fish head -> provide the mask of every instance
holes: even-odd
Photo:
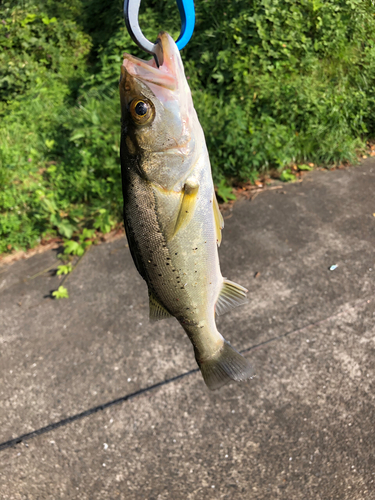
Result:
[[[146,61],[125,53],[121,69],[120,90],[122,117],[122,146],[125,156],[137,156],[137,166],[148,180],[154,181],[167,188],[171,188],[187,175],[196,158],[201,140],[204,136],[195,111],[190,90],[179,51],[173,39],[166,32],[160,32],[156,44],[156,53],[159,67],[154,59]]]

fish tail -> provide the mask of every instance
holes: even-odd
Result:
[[[196,355],[197,362],[205,382],[210,390],[216,390],[233,380],[236,381],[242,381],[252,378],[253,372],[250,362],[231,346],[230,343],[224,340],[223,347],[213,356],[207,359],[202,360]]]

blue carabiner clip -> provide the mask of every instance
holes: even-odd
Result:
[[[125,23],[131,37],[136,44],[141,48],[152,55],[157,59],[155,51],[155,45],[144,36],[139,26],[138,17],[141,0],[124,0],[124,9]],[[176,43],[179,50],[183,49],[187,44],[191,38],[194,30],[195,22],[195,17],[194,0],[176,0],[178,8],[180,13],[182,25],[180,35]]]
[[[181,29],[180,35],[176,42],[178,49],[181,50],[185,47],[190,40],[193,34],[195,23],[195,17],[194,0],[176,0],[179,10],[182,24]]]

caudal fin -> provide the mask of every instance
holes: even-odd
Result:
[[[197,362],[201,371],[203,377],[206,384],[210,390],[218,389],[231,381],[243,381],[252,377],[253,371],[249,361],[245,358],[226,341],[224,339],[224,344],[221,350],[213,357],[202,361],[197,358]]]

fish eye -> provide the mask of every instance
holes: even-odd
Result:
[[[141,117],[145,116],[148,110],[148,105],[143,101],[138,101],[134,109],[136,114]]]
[[[140,125],[143,125],[150,122],[154,116],[154,107],[152,103],[146,99],[134,99],[130,105],[130,112],[134,122]]]

